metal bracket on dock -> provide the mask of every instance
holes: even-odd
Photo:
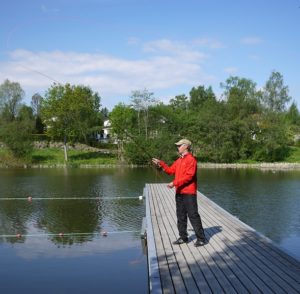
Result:
[[[141,239],[147,239],[147,226],[146,217],[143,217],[142,222],[141,235],[140,233]]]

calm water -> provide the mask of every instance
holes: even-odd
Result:
[[[30,196],[34,198],[103,197],[103,199],[49,200],[0,200],[0,293],[147,293],[148,289],[146,256],[140,236],[142,218],[145,214],[145,203],[136,198],[140,195],[146,182],[168,182],[170,177],[156,173],[153,169],[144,169],[52,169],[28,170],[4,169],[0,170],[0,198],[26,198]],[[199,190],[218,204],[292,253],[300,259],[300,171],[268,172],[253,170],[215,170],[199,169]],[[132,199],[107,199],[107,197],[132,197]],[[100,233],[104,230],[108,232],[106,237]],[[23,235],[19,238],[14,237],[18,233]],[[56,235],[63,232],[63,237]]]

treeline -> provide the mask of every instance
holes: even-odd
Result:
[[[292,99],[280,73],[273,71],[262,89],[257,89],[256,83],[249,79],[237,77],[229,77],[221,86],[223,90],[221,98],[217,98],[211,87],[200,86],[191,88],[188,96],[184,94],[176,96],[170,100],[168,104],[160,102],[147,89],[132,91],[130,104],[117,104],[109,114],[107,108],[101,108],[101,97],[89,87],[80,85],[54,84],[47,90],[43,98],[38,92],[32,97],[31,106],[24,105],[23,100],[25,94],[19,83],[6,80],[0,85],[0,141],[7,146],[13,157],[30,161],[33,148],[33,141],[45,137],[49,139],[64,142],[65,159],[67,162],[67,142],[84,142],[92,145],[96,138],[95,134],[101,132],[104,118],[109,118],[112,126],[111,141],[118,144],[118,154],[120,161],[138,164],[150,163],[150,157],[158,157],[170,161],[177,156],[174,142],[183,137],[189,138],[193,143],[193,153],[203,162],[239,162],[260,161],[271,162],[284,160],[289,154],[292,146],[299,145],[300,123],[300,115],[295,102],[290,103]]]
[[[101,109],[101,98],[98,94],[93,92],[89,87],[83,86],[53,84],[46,92],[44,97],[37,93],[32,97],[31,106],[25,105],[22,101],[25,94],[19,83],[13,82],[6,80],[0,86],[0,141],[5,144],[10,151],[13,158],[20,159],[30,162],[33,149],[33,141],[44,139],[64,142],[65,161],[68,161],[67,150],[67,143],[83,142],[89,144],[94,133],[102,130],[103,118],[103,109]]]
[[[193,151],[201,162],[217,162],[221,163],[261,161],[271,162],[284,160],[289,154],[291,146],[299,144],[300,122],[300,114],[294,101],[287,109],[288,104],[291,100],[288,89],[285,85],[281,73],[273,71],[262,90],[257,88],[255,82],[249,79],[236,77],[230,77],[221,85],[223,90],[221,100],[217,98],[211,87],[200,86],[192,88],[188,97],[184,94],[173,97],[167,105],[155,100],[153,94],[146,90],[133,92],[130,105],[120,104],[114,107],[110,115],[111,122],[119,143],[119,157],[133,163],[147,163],[151,156],[172,160],[176,157],[174,142],[183,137],[189,138],[193,143]]]

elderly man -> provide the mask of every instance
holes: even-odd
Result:
[[[207,242],[202,225],[200,216],[198,212],[197,197],[197,162],[195,158],[191,153],[191,142],[186,139],[182,139],[174,144],[177,146],[180,157],[169,167],[164,161],[155,158],[151,159],[154,164],[162,168],[168,175],[175,175],[174,180],[168,184],[169,189],[175,187],[176,191],[176,205],[177,223],[179,234],[179,238],[172,244],[179,245],[184,243],[188,243],[187,224],[187,218],[188,216],[195,232],[197,239],[194,244],[196,247],[205,245]]]

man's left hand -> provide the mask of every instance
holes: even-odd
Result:
[[[172,182],[171,182],[166,186],[171,189],[174,187],[174,183]]]

